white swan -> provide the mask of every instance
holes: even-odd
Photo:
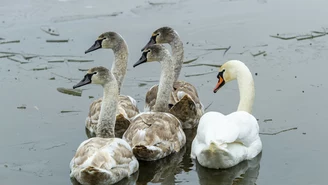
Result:
[[[186,137],[183,131],[181,123],[175,116],[167,112],[169,108],[168,107],[169,98],[171,93],[174,80],[174,76],[170,72],[172,69],[172,61],[169,52],[162,46],[158,45],[154,45],[147,48],[143,53],[140,59],[133,67],[145,62],[160,61],[162,70],[158,92],[157,100],[154,106],[153,112],[148,112],[140,113],[131,120],[131,124],[124,134],[123,139],[127,141],[133,149],[133,153],[139,160],[154,161],[165,157],[173,153],[179,152],[186,142]]]
[[[174,61],[173,64],[173,69],[170,73],[174,73],[174,83],[170,101],[170,108],[169,112],[176,116],[182,123],[184,128],[188,129],[193,128],[197,126],[200,118],[204,113],[204,108],[201,102],[200,102],[196,88],[191,84],[182,80],[178,80],[181,69],[182,68],[184,55],[183,44],[177,32],[173,29],[169,27],[162,27],[153,32],[152,36],[147,44],[142,50],[143,50],[147,47],[157,43],[159,44],[164,43],[170,44]],[[145,111],[152,110],[155,104],[157,96],[158,84],[149,89],[146,95]]]
[[[262,143],[259,134],[259,128],[258,123],[254,116],[251,113],[255,94],[254,83],[251,73],[248,68],[243,62],[235,60],[231,60],[221,66],[217,78],[218,78],[218,82],[214,90],[215,94],[226,82],[237,79],[240,92],[240,100],[238,110],[226,116],[218,112],[207,112],[201,117],[196,136],[192,144],[191,156],[193,159],[197,158],[198,162],[205,167],[218,169],[231,167],[239,163],[244,160],[249,160],[257,156],[262,151]]]
[[[105,32],[98,37],[93,46],[90,47],[85,53],[91,52],[101,48],[108,49],[112,49],[114,53],[115,59],[114,63],[112,66],[111,71],[116,78],[118,85],[119,93],[127,70],[128,54],[128,48],[126,43],[122,36],[115,32]],[[119,97],[117,113],[116,122],[115,132],[115,136],[121,138],[123,134],[128,127],[130,123],[130,119],[139,113],[137,106],[136,100],[129,96],[124,95],[120,95]],[[95,100],[91,105],[88,116],[86,120],[86,127],[88,131],[87,133],[89,137],[94,137],[97,129],[98,120],[101,107],[102,99]]]
[[[91,138],[81,143],[77,150],[75,155],[70,163],[70,168],[71,170],[70,177],[75,180],[84,185],[107,184],[113,184],[124,178],[129,176],[138,170],[139,164],[137,160],[134,156],[131,148],[127,142],[123,139],[115,138],[114,130],[116,118],[116,112],[119,94],[116,80],[109,70],[103,67],[96,67],[90,69],[82,80],[72,88],[80,87],[91,83],[102,85],[104,90],[103,100],[101,106],[98,126],[96,132],[97,137]]]

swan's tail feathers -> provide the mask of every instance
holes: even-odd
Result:
[[[185,93],[185,95],[174,105],[170,108],[170,113],[177,117],[183,124],[184,126],[182,127],[186,128],[185,125],[189,124],[190,121],[195,122],[194,118],[198,115],[197,110],[196,104],[195,103],[191,98],[190,96]],[[195,121],[198,123],[198,120]],[[197,125],[195,124],[194,124],[195,126]]]
[[[138,146],[133,147],[133,153],[137,159],[147,161],[151,161],[159,159],[165,156],[160,156],[164,153],[162,153],[162,149],[158,147],[154,146],[136,145]]]
[[[127,118],[122,114],[118,114],[117,116],[116,114],[115,132],[115,137],[122,138],[123,135],[128,128],[130,124],[131,123],[129,119]]]
[[[178,91],[177,94],[178,101],[182,101],[181,100],[184,96],[188,96],[188,94],[186,92],[182,91]]]
[[[90,166],[88,166],[80,171],[80,173],[73,178],[71,175],[71,180],[75,180],[82,184],[100,184],[105,183],[103,182],[108,180],[106,179],[110,179],[110,174],[107,173],[107,172],[96,167]]]
[[[220,143],[213,141],[211,141],[209,148],[209,150],[214,151],[212,152],[217,151],[221,152],[219,151],[226,153],[228,153],[228,148],[227,150],[228,145],[225,143]]]

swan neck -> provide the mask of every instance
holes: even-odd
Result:
[[[183,64],[184,54],[183,44],[178,34],[175,32],[173,39],[170,43],[169,43],[172,49],[172,53],[174,61],[173,65],[174,69],[174,75],[175,81],[177,81],[179,77],[181,70]]]
[[[237,111],[245,111],[251,114],[252,112],[252,107],[254,102],[255,92],[254,81],[251,73],[248,68],[244,65],[241,69],[237,71],[237,77],[238,85],[240,93],[240,100]]]
[[[115,133],[114,131],[116,119],[116,111],[118,100],[118,90],[117,83],[114,76],[112,76],[110,81],[106,84],[103,87],[103,97],[102,101],[101,108],[98,125],[96,133],[97,137],[107,138],[111,138],[115,137]]]
[[[118,42],[118,43],[113,49],[115,59],[111,69],[111,71],[115,77],[117,81],[119,93],[120,93],[121,87],[127,70],[128,54],[128,48],[126,43],[123,38],[122,41]]]
[[[161,66],[161,74],[160,79],[157,96],[156,103],[155,103],[153,111],[158,112],[168,112],[169,110],[168,103],[169,105],[169,99],[173,88],[174,78],[174,73],[172,73],[173,68],[172,63],[173,63],[171,58],[168,54],[164,57],[163,61],[160,62]]]

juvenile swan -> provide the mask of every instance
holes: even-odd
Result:
[[[193,128],[197,126],[200,118],[204,113],[203,106],[199,99],[197,91],[195,87],[189,83],[181,80],[178,80],[181,69],[182,68],[184,55],[183,44],[177,32],[173,29],[169,27],[162,27],[153,32],[150,40],[142,50],[154,44],[159,43],[169,43],[172,49],[172,54],[174,59],[173,66],[173,70],[170,72],[174,74],[174,80],[173,91],[171,95],[170,102],[170,112],[178,118],[182,123],[184,128],[188,129]],[[157,96],[158,84],[149,89],[146,95],[145,110],[152,110],[156,101]]]
[[[160,61],[162,69],[158,91],[158,96],[152,112],[145,112],[138,115],[131,120],[131,124],[124,134],[123,139],[127,141],[133,149],[134,154],[139,160],[154,161],[165,157],[172,153],[179,152],[186,142],[186,137],[183,131],[181,123],[174,115],[167,113],[169,97],[171,93],[174,80],[174,76],[170,72],[172,69],[172,61],[168,51],[163,46],[155,45],[147,48],[143,53],[140,59],[134,66],[140,65],[141,63],[155,61]]]
[[[105,32],[98,37],[93,46],[90,47],[85,53],[91,52],[101,48],[108,49],[112,49],[114,53],[115,59],[114,63],[111,70],[117,81],[119,90],[119,94],[127,70],[128,54],[128,48],[126,43],[122,36],[117,33],[113,32]],[[124,95],[120,95],[119,97],[117,113],[116,122],[115,133],[116,137],[120,137],[121,138],[123,134],[128,127],[130,123],[130,119],[139,113],[139,111],[136,104],[136,100],[129,96]],[[86,127],[88,131],[90,136],[95,136],[95,133],[98,122],[102,100],[101,98],[94,101],[90,106],[89,114],[86,120]]]
[[[196,136],[192,144],[191,156],[193,159],[197,158],[198,162],[205,167],[217,169],[224,168],[228,168],[234,166],[243,161],[252,159],[260,153],[262,149],[262,143],[259,134],[259,128],[258,123],[254,116],[251,113],[255,94],[254,83],[251,73],[248,68],[243,62],[236,60],[232,60],[223,64],[220,68],[217,76],[218,82],[214,90],[214,94],[227,82],[237,79],[240,92],[240,100],[238,110],[226,116],[218,112],[208,112],[201,117]]]
[[[132,150],[128,143],[124,140],[118,138],[114,138],[114,130],[116,118],[116,112],[119,94],[116,80],[109,70],[103,67],[95,67],[90,69],[81,81],[72,88],[77,88],[91,83],[102,85],[104,90],[103,100],[101,104],[101,109],[99,117],[99,121],[96,133],[98,137],[91,138],[81,143],[77,150],[75,155],[70,163],[70,167],[71,171],[70,176],[73,180],[75,178],[78,182],[84,185],[94,185],[113,184],[124,178],[129,176],[138,170],[139,164],[137,160],[133,155]]]

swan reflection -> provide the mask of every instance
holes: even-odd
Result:
[[[259,174],[260,164],[262,153],[259,153],[255,158],[249,161],[244,161],[241,163],[233,167],[227,169],[217,170],[207,168],[203,167],[197,162],[195,161],[196,165],[196,169],[198,176],[199,180],[199,184],[204,185],[252,185],[256,184],[257,179]]]

